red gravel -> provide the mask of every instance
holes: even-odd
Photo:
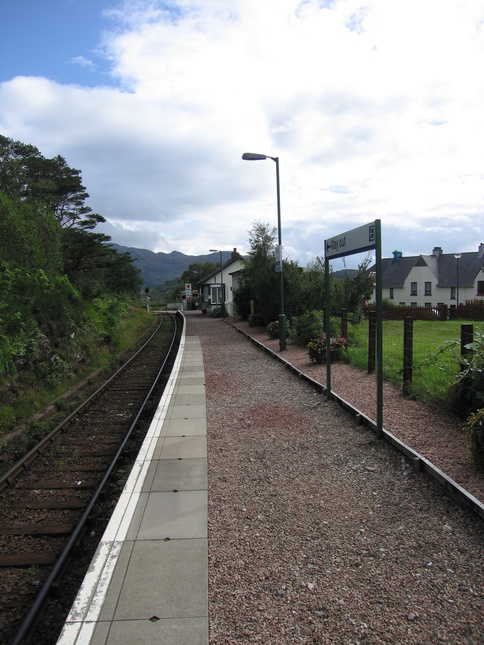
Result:
[[[426,475],[414,471],[402,456],[384,442],[376,441],[374,433],[358,424],[335,403],[327,400],[224,322],[195,314],[187,316],[191,331],[201,338],[206,373],[209,492],[209,603],[211,644],[372,643],[450,643],[475,644],[484,642],[484,550],[482,521],[453,503]],[[358,380],[346,377],[347,389],[359,389]],[[339,389],[335,370],[333,388],[346,399],[350,397]],[[389,417],[386,411],[384,426],[389,429]]]

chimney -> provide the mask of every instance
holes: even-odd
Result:
[[[481,258],[484,256],[484,243],[481,243],[479,246],[478,253],[478,257]]]
[[[432,254],[434,256],[438,258],[443,253],[441,247],[434,247]]]
[[[236,259],[238,256],[239,255],[237,251],[237,248],[234,248],[232,253],[231,255],[231,259]]]

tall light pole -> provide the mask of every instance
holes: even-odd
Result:
[[[254,161],[270,159],[276,163],[276,176],[277,198],[278,233],[278,248],[276,254],[276,271],[280,273],[280,303],[279,326],[279,335],[280,351],[286,350],[286,317],[284,311],[283,273],[282,268],[282,235],[281,220],[280,197],[279,162],[279,158],[262,154],[246,152],[242,156],[242,160]]]
[[[211,249],[208,251],[213,252],[219,252],[220,254],[220,260],[221,282],[221,296],[222,302],[221,306],[222,310],[222,317],[224,320],[225,316],[225,293],[223,279],[223,263],[222,250]]]
[[[457,282],[456,296],[457,300],[457,309],[458,311],[459,301],[459,261],[461,257],[461,253],[455,253],[454,256],[456,260],[456,264]]]

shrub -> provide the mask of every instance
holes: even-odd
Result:
[[[293,318],[293,324],[291,338],[294,343],[299,346],[307,346],[311,339],[323,333],[324,323],[324,311],[314,310],[305,313],[298,317]]]
[[[463,369],[459,379],[459,402],[461,410],[466,414],[472,413],[484,406],[484,334],[477,329],[474,333],[474,342],[466,346],[469,351],[469,353],[461,358],[461,365]]]
[[[270,339],[275,339],[279,337],[279,321],[277,320],[272,322],[268,324],[266,328]]]
[[[279,338],[279,319],[268,324],[266,328],[269,336],[269,338],[274,339]],[[286,321],[286,333],[288,334],[290,331],[291,324],[289,320],[287,318]]]
[[[463,430],[466,432],[468,444],[470,448],[470,462],[473,467],[480,470],[484,470],[484,407],[469,416]]]
[[[307,346],[310,341],[324,332],[324,312],[321,310],[314,310],[297,317],[293,317],[291,325],[290,336],[293,343],[299,346]],[[336,317],[330,317],[330,336],[335,337],[340,336],[341,330],[341,319]]]

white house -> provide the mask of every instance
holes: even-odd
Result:
[[[470,252],[445,254],[440,247],[435,247],[431,255],[404,257],[400,251],[394,251],[394,257],[382,259],[382,296],[400,305],[434,307],[443,304],[454,307],[465,302],[484,298],[484,244],[481,242],[477,252]]]
[[[234,315],[233,292],[238,286],[237,282],[239,273],[244,269],[246,263],[235,247],[231,254],[231,258],[223,264],[222,268],[218,267],[215,271],[202,279],[198,284],[200,296],[200,307],[203,313],[211,314],[214,309],[220,307],[224,304],[226,314],[230,316]]]

